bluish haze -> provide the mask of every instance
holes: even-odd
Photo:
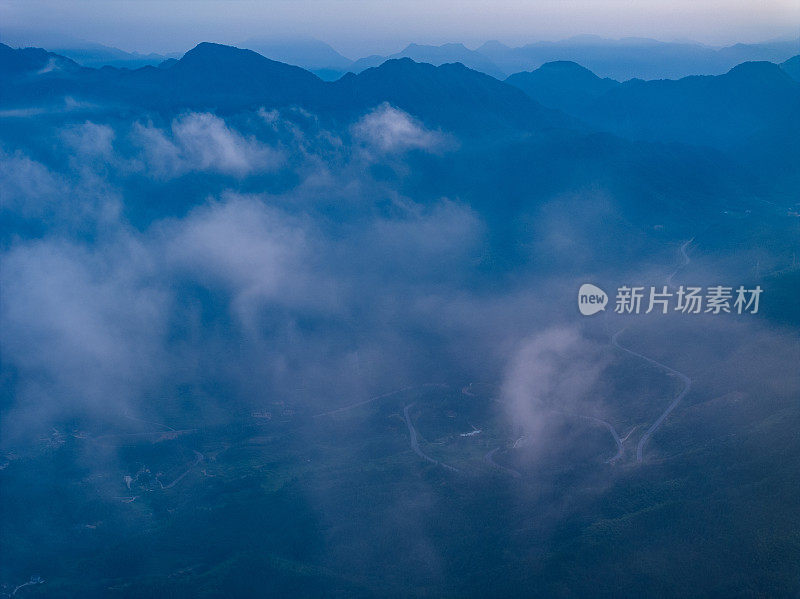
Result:
[[[536,19],[520,6],[438,5],[321,3],[11,3],[1,9],[14,25],[63,34],[49,48],[0,48],[0,596],[64,598],[221,597],[797,597],[800,593],[800,401],[800,57],[792,40],[712,48],[693,44],[590,38],[514,47],[513,36],[533,21],[551,38],[586,28],[606,35],[659,34],[712,19],[720,28],[697,37],[768,35],[766,29],[791,20],[785,5],[676,5],[643,13],[606,3],[540,4]],[[679,294],[679,287],[744,286],[763,290],[758,313],[617,312],[615,291],[626,284]],[[306,33],[384,54],[354,61],[307,39],[266,37],[255,12],[285,35]],[[394,46],[394,31],[410,40],[468,39],[479,31],[512,44]],[[586,282],[610,294],[606,310],[582,316],[576,296]],[[89,44],[69,47],[67,32],[128,50],[176,50],[175,57],[133,55]],[[242,48],[194,39],[235,39]]]
[[[493,39],[516,45],[542,40],[556,40],[584,33],[614,38],[632,36],[649,37],[666,41],[687,39],[719,45],[741,42],[754,42],[777,37],[797,38],[800,25],[800,5],[792,0],[757,2],[752,0],[650,1],[645,2],[578,0],[564,2],[555,0],[479,2],[474,0],[437,2],[372,0],[256,1],[199,0],[151,1],[79,0],[70,2],[33,0],[9,0],[0,5],[0,38],[8,33],[54,48],[47,38],[70,36],[138,52],[181,52],[203,40],[234,44],[256,36],[282,39],[315,38],[325,41],[350,58],[396,52],[410,42],[437,44],[458,41],[474,47]]]

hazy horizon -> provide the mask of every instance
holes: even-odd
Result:
[[[98,43],[131,52],[182,53],[203,40],[240,46],[247,39],[257,37],[277,40],[310,39],[324,41],[349,58],[397,52],[410,43],[437,45],[456,42],[473,49],[492,39],[513,46],[540,41],[556,41],[583,35],[595,35],[610,39],[641,37],[667,42],[688,41],[714,46],[762,42],[775,39],[796,39],[800,34],[800,3],[782,0],[767,2],[657,2],[638,8],[616,1],[593,2],[585,0],[563,3],[546,1],[527,4],[508,0],[490,6],[475,2],[460,3],[442,2],[421,6],[418,1],[397,5],[381,0],[369,3],[355,0],[316,0],[311,11],[307,3],[205,0],[197,1],[119,3],[114,1],[90,0],[68,3],[49,0],[21,2],[13,0],[0,7],[0,41],[14,45],[57,45],[67,43]],[[709,17],[716,23],[712,31],[707,26]]]

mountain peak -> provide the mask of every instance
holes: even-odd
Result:
[[[179,62],[202,60],[230,60],[234,59],[255,60],[261,59],[266,60],[270,60],[253,51],[211,42],[201,42],[183,55]]]
[[[594,99],[620,84],[612,79],[602,79],[590,70],[573,61],[552,61],[545,63],[535,70],[517,73],[507,78],[506,82],[519,88],[532,98],[547,107],[563,109],[569,112],[577,113]]]
[[[343,70],[349,67],[353,61],[342,55],[325,42],[312,38],[285,39],[264,37],[255,37],[243,42],[242,47],[253,50],[266,57],[277,61],[302,67],[308,70],[330,68]]]
[[[22,48],[16,49],[0,42],[0,72],[17,75],[37,70],[41,74],[56,72],[74,72],[79,70],[80,66],[69,58],[38,48]]]
[[[741,82],[752,88],[757,88],[763,91],[771,89],[797,88],[797,83],[786,70],[782,69],[781,66],[771,62],[763,61],[753,61],[740,64],[733,68],[723,77],[730,82]]]
[[[509,46],[502,43],[497,40],[489,40],[480,46],[477,50],[479,52],[495,50],[510,50]]]
[[[201,42],[168,69],[174,73],[182,73],[192,77],[199,77],[207,80],[218,79],[231,83],[238,81],[251,89],[258,78],[269,78],[275,81],[286,80],[309,83],[321,81],[313,74],[301,68],[269,59],[254,51],[210,42]]]
[[[418,51],[422,50],[427,51],[444,51],[448,50],[451,51],[472,52],[463,43],[452,42],[439,45],[431,45],[425,44],[409,43],[400,54],[412,51]]]
[[[518,89],[484,73],[471,69],[460,63],[448,63],[437,66],[403,57],[388,60],[379,66],[368,69],[357,75],[345,77],[334,83],[326,95],[329,101],[339,100],[339,105],[358,110],[368,109],[385,102],[422,120],[426,125],[447,130],[472,133],[503,130],[526,130],[573,126],[573,121],[562,114],[545,109]]]
[[[765,61],[748,61],[735,66],[728,71],[727,75],[741,77],[749,77],[780,74],[781,70],[779,66],[771,62]]]
[[[573,61],[563,60],[551,61],[543,64],[535,71],[538,71],[556,74],[566,74],[588,76],[592,78],[598,78],[597,75],[585,67]]]
[[[412,69],[417,65],[425,63],[418,63],[410,57],[400,57],[396,58],[391,58],[387,59],[375,68],[383,71],[398,70],[404,70]]]

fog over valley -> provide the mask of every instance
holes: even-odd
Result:
[[[606,44],[465,48],[418,46],[364,62],[310,63],[246,49],[207,41],[149,64],[91,64],[56,50],[0,44],[0,486],[0,595],[23,597],[382,597],[797,596],[800,427],[800,58],[788,42],[694,54],[665,43],[661,62]],[[606,304],[585,316],[579,309],[580,286],[590,283]],[[703,303],[696,313],[679,304],[696,287]],[[625,303],[624,289],[641,289],[641,310]]]

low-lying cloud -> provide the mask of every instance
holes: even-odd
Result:
[[[173,119],[169,130],[160,129],[151,124],[136,123],[131,134],[134,145],[139,147],[146,171],[160,177],[170,178],[194,171],[208,171],[239,177],[261,172],[273,171],[281,166],[283,158],[279,151],[242,134],[230,127],[220,118],[209,113],[189,113]]]
[[[577,328],[551,327],[524,340],[510,362],[502,386],[502,395],[510,421],[527,440],[529,445],[536,447],[547,443],[549,425],[565,415],[581,415],[595,413],[600,402],[597,397],[592,398],[592,391],[597,389],[601,373],[608,363],[608,357],[596,343],[583,337]],[[590,405],[593,398],[596,405]]]
[[[407,113],[385,103],[363,116],[353,127],[353,135],[371,150],[380,154],[398,153],[414,149],[433,151],[443,148],[447,141],[443,133],[428,130],[419,122]]]

